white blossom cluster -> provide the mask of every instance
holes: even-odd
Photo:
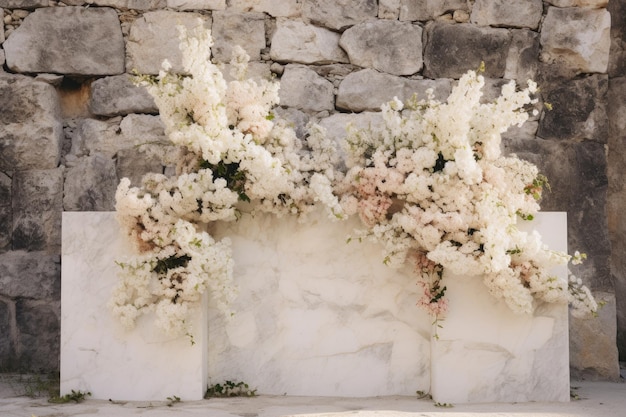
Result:
[[[537,86],[531,81],[526,89],[518,90],[513,80],[504,86],[500,96],[493,102],[481,103],[483,77],[470,70],[459,81],[446,102],[435,101],[430,91],[427,98],[419,101],[415,98],[405,104],[396,99],[383,106],[384,129],[350,129],[347,141],[350,153],[341,204],[346,214],[357,214],[368,228],[365,234],[384,244],[387,264],[399,266],[408,260],[415,262],[417,272],[422,276],[423,298],[419,303],[437,318],[447,307],[441,271],[445,269],[457,274],[482,277],[492,296],[503,299],[514,312],[531,313],[536,299],[549,302],[566,302],[570,296],[571,285],[547,272],[555,265],[568,263],[569,255],[550,250],[542,243],[539,233],[526,233],[519,230],[516,223],[531,218],[539,209],[538,201],[544,180],[535,166],[514,156],[503,156],[500,150],[501,134],[511,126],[524,124],[528,116],[527,109],[537,101],[531,97]],[[595,311],[593,299],[581,282],[575,282],[576,294],[587,302],[578,302],[573,306]]]
[[[236,294],[232,276],[232,258],[228,239],[217,243],[201,226],[216,221],[234,221],[246,211],[262,210],[278,214],[289,213],[304,215],[319,202],[327,205],[332,217],[342,218],[341,206],[333,193],[333,184],[338,180],[334,168],[338,161],[336,148],[319,127],[311,126],[307,140],[300,140],[285,122],[275,121],[271,110],[278,102],[278,83],[267,80],[244,79],[248,58],[242,48],[235,48],[232,62],[234,81],[226,82],[219,68],[210,62],[212,41],[209,33],[198,21],[198,26],[189,36],[181,26],[181,45],[184,73],[173,73],[167,60],[157,77],[139,76],[140,81],[154,97],[169,140],[178,150],[176,176],[149,174],[143,177],[141,187],[131,187],[128,179],[121,180],[116,195],[116,208],[120,224],[135,244],[140,254],[129,261],[120,262],[122,277],[110,301],[113,311],[127,327],[132,327],[137,317],[148,311],[155,311],[158,325],[171,335],[190,334],[188,315],[192,306],[207,289],[225,311]]]
[[[155,100],[172,147],[176,147],[176,175],[147,174],[139,187],[132,187],[128,179],[121,180],[116,195],[116,208],[121,226],[136,245],[138,255],[121,263],[121,278],[109,304],[124,325],[131,328],[140,314],[155,312],[158,325],[171,335],[191,334],[188,316],[206,290],[226,312],[236,293],[232,275],[233,264],[229,240],[215,241],[205,230],[207,224],[217,221],[234,221],[246,213],[257,211],[304,216],[317,205],[325,206],[333,220],[357,213],[367,228],[364,234],[381,242],[386,250],[385,263],[396,266],[412,260],[421,279],[423,298],[418,302],[436,317],[446,312],[447,301],[442,280],[444,268],[458,274],[482,276],[490,292],[518,312],[532,312],[535,299],[550,302],[571,301],[575,308],[594,312],[597,307],[588,289],[576,278],[567,283],[547,273],[553,265],[567,263],[569,255],[548,250],[537,233],[522,233],[516,222],[531,218],[539,209],[538,203],[545,180],[532,164],[500,153],[501,134],[511,126],[524,124],[536,85],[518,91],[513,81],[503,87],[500,97],[490,103],[480,103],[484,79],[471,70],[461,78],[446,102],[435,101],[432,95],[405,103],[395,100],[383,106],[384,130],[348,128],[348,172],[342,174],[335,144],[320,126],[311,125],[302,140],[285,121],[275,120],[271,109],[278,104],[278,82],[245,78],[248,59],[242,48],[235,48],[232,63],[234,81],[226,82],[219,68],[210,61],[211,36],[200,24],[190,35],[180,28],[184,73],[173,73],[167,60],[158,76],[139,77]]]

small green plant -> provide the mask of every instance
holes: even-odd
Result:
[[[436,407],[448,408],[452,408],[453,406],[452,404],[446,403],[435,402],[434,405]]]
[[[71,390],[71,392],[62,396],[53,396],[48,399],[48,402],[58,404],[63,404],[68,403],[73,401],[74,402],[79,403],[85,400],[87,396],[91,396],[91,392],[86,392]]]
[[[416,390],[417,398],[420,399],[432,399],[432,397],[429,392],[418,390],[417,392]]]
[[[167,397],[168,402],[167,405],[168,407],[172,407],[174,404],[179,403],[181,402],[181,398],[175,395],[174,395],[170,397]]]
[[[256,389],[250,391],[249,384],[242,382],[235,382],[226,380],[223,384],[216,384],[208,387],[204,398],[219,397],[251,397],[256,396]]]

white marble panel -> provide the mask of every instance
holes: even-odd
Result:
[[[443,403],[549,401],[569,401],[569,371],[568,308],[566,304],[540,304],[532,316],[515,314],[501,301],[496,300],[489,295],[481,279],[461,277],[443,274],[449,300],[449,312],[438,330],[439,340],[432,339],[431,392],[434,400]],[[545,212],[539,214],[533,222],[525,222],[520,226],[532,231],[533,227],[542,234],[543,240],[552,250],[567,251],[567,224],[566,213]],[[565,279],[568,269],[564,265],[554,272]]]
[[[214,230],[215,236],[228,236],[232,239],[235,264],[235,277],[241,291],[234,307],[235,315],[229,320],[210,310],[209,383],[220,383],[226,380],[245,381],[260,393],[277,395],[340,396],[360,397],[390,395],[414,395],[417,390],[428,391],[430,369],[430,318],[416,304],[418,297],[417,281],[411,270],[392,270],[382,263],[383,255],[380,247],[371,243],[346,242],[346,238],[359,224],[356,219],[348,222],[330,222],[325,215],[314,215],[311,223],[300,224],[296,219],[261,215],[254,218],[245,215],[238,223],[220,224]]]
[[[147,317],[140,319],[135,331],[125,331],[113,317],[106,305],[117,279],[115,260],[123,259],[132,249],[120,234],[114,212],[64,212],[63,216],[62,233],[62,315],[61,338],[61,395],[74,390],[89,391],[95,399],[163,401],[168,397],[177,396],[184,400],[201,400],[207,387],[206,302],[193,316],[195,345],[192,346],[188,338],[167,339],[152,325],[153,318]]]

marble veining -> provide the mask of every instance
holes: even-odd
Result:
[[[175,394],[185,400],[201,399],[207,385],[229,381],[243,381],[260,394],[355,397],[414,395],[417,390],[431,393],[435,401],[451,403],[533,401],[567,401],[569,397],[569,374],[567,306],[540,304],[533,316],[518,316],[490,296],[480,280],[445,275],[451,311],[438,331],[439,339],[431,338],[431,319],[415,305],[420,291],[410,268],[395,271],[383,265],[381,248],[372,243],[345,242],[359,222],[328,222],[322,214],[314,214],[310,223],[300,223],[294,218],[277,218],[268,215],[244,216],[239,222],[213,225],[210,232],[218,238],[229,236],[232,242],[236,281],[241,291],[232,308],[234,315],[226,316],[213,307],[209,296],[195,316],[196,344],[191,346],[187,338],[169,340],[154,329],[150,317],[141,319],[135,332],[125,332],[105,307],[116,279],[116,260],[128,253],[129,247],[119,233],[114,213],[82,213],[63,214],[61,370],[61,394],[74,390],[90,391],[94,398],[124,400],[163,400]],[[566,250],[566,222],[563,214],[541,212],[531,227],[538,227],[551,249]]]
[[[124,258],[132,249],[120,234],[114,213],[102,212],[64,212],[63,217],[62,242],[62,268],[61,385],[61,395],[74,390],[89,391],[94,399],[135,400],[163,400],[173,395],[188,400],[202,399],[206,388],[206,316],[206,308],[199,308],[194,317],[196,345],[192,346],[187,338],[170,339],[154,329],[151,317],[140,318],[134,331],[125,331],[113,317],[106,305],[116,281],[116,261]]]

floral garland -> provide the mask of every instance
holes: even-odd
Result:
[[[536,85],[518,91],[513,81],[503,87],[502,95],[492,103],[480,103],[484,78],[471,70],[461,78],[445,104],[437,101],[430,95],[424,100],[414,99],[405,104],[395,100],[383,106],[384,129],[348,129],[348,171],[344,175],[336,146],[319,126],[311,125],[303,141],[284,121],[275,120],[271,110],[278,102],[278,82],[245,79],[248,58],[241,48],[235,48],[232,64],[234,81],[226,82],[219,68],[210,61],[212,40],[208,31],[199,26],[189,35],[181,28],[184,74],[173,73],[167,60],[158,76],[139,76],[155,100],[168,137],[175,149],[176,175],[146,174],[140,187],[131,187],[129,179],[121,179],[116,195],[118,220],[140,253],[127,262],[120,262],[121,276],[109,305],[123,324],[131,329],[139,315],[155,311],[157,325],[171,335],[193,334],[187,320],[190,310],[207,290],[225,312],[237,293],[232,276],[233,262],[228,238],[217,242],[201,226],[216,221],[235,221],[243,214],[257,211],[304,216],[320,204],[326,207],[331,218],[338,220],[357,213],[367,229],[359,235],[383,243],[386,263],[393,267],[413,261],[424,293],[418,303],[438,319],[446,310],[445,286],[441,283],[444,270],[483,277],[491,294],[502,299],[516,312],[531,313],[534,301],[571,301],[576,311],[595,311],[597,307],[588,289],[575,277],[570,284],[546,273],[552,265],[567,263],[570,256],[546,249],[537,233],[522,233],[515,225],[521,219],[533,219],[545,180],[530,163],[500,154],[500,134],[513,124],[521,125],[528,117],[526,109],[537,101],[530,98]]]

